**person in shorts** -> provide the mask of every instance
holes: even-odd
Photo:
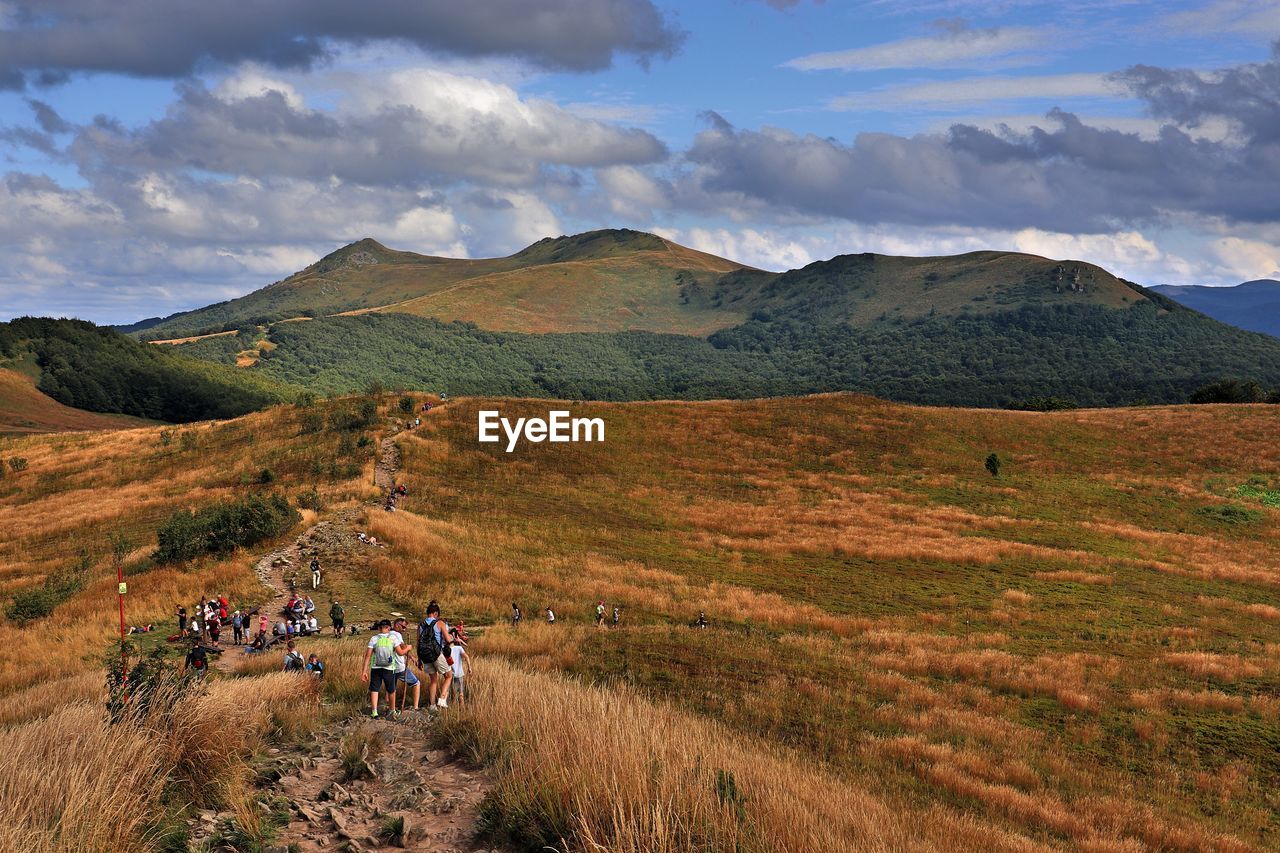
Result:
[[[451,632],[452,642],[452,671],[453,675],[452,682],[454,699],[460,705],[465,704],[467,679],[470,669],[470,660],[465,648],[465,644],[455,629]]]
[[[402,636],[394,631],[390,620],[384,619],[377,624],[378,631],[371,636],[367,647],[363,665],[362,680],[369,684],[370,692],[371,717],[379,718],[379,694],[382,689],[386,691],[391,712],[395,712],[396,686],[396,656],[408,651]]]

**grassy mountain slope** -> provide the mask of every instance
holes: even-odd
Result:
[[[300,317],[379,310],[472,321],[486,328],[511,331],[597,331],[642,329],[700,335],[741,321],[745,316],[735,311],[714,309],[690,300],[684,292],[692,286],[708,287],[720,276],[742,265],[683,247],[653,235],[624,230],[611,230],[543,240],[510,257],[490,259],[451,259],[391,250],[368,238],[333,252],[295,275],[241,298],[168,318],[137,330],[148,339],[175,338]]]
[[[1280,337],[1280,281],[1268,280],[1257,280],[1230,287],[1184,286],[1162,285],[1151,289],[1218,320],[1240,328]]]
[[[271,821],[236,779],[268,778],[266,731],[314,744],[312,731],[359,707],[362,638],[302,638],[299,648],[328,662],[322,711],[304,676],[210,673],[207,693],[176,704],[177,718],[144,733],[103,723],[102,658],[115,628],[102,605],[116,589],[107,540],[121,532],[138,548],[126,558],[128,621],[162,627],[141,641],[161,647],[176,604],[223,592],[239,607],[264,602],[253,564],[273,546],[175,568],[150,560],[156,530],[175,509],[279,490],[291,496],[317,487],[324,509],[305,524],[347,516],[388,548],[360,548],[327,575],[318,604],[341,573],[377,609],[347,610],[352,624],[439,598],[449,618],[492,629],[474,632],[476,703],[449,709],[436,733],[465,755],[492,763],[488,823],[500,836],[472,847],[555,845],[638,850],[1233,850],[1275,850],[1280,616],[1274,601],[1280,576],[1280,422],[1266,406],[1207,406],[1038,414],[907,407],[846,395],[774,401],[570,405],[576,415],[606,419],[604,444],[524,444],[511,454],[475,441],[476,409],[497,408],[510,418],[546,414],[546,401],[457,399],[426,414],[422,428],[396,435],[409,494],[394,514],[369,505],[374,450],[398,414],[395,394],[374,401],[381,420],[357,433],[336,429],[364,400],[333,400],[183,428],[191,441],[163,442],[161,428],[0,439],[0,455],[27,457],[31,468],[0,480],[0,532],[1,583],[6,600],[57,572],[82,573],[82,585],[31,627],[0,619],[0,714],[5,750],[0,846],[28,849],[146,848],[175,821],[165,811],[197,803],[176,821],[179,831],[204,803],[229,799],[265,826]],[[596,631],[590,614],[597,600],[622,608],[619,628]],[[74,650],[51,673],[46,655],[31,654],[31,639]],[[502,625],[513,600],[526,612],[518,632]],[[256,821],[242,829],[257,847],[287,842],[258,835]],[[982,466],[991,451],[1004,461],[997,479]],[[705,632],[685,627],[702,609],[712,622]],[[171,731],[200,731],[175,750]],[[539,609],[552,605],[557,625],[540,624]],[[174,773],[155,753],[186,760]],[[280,668],[271,653],[251,673]],[[262,695],[296,699],[263,708]]]
[[[125,416],[95,413],[65,406],[39,391],[31,377],[17,370],[0,369],[0,435],[116,429],[148,423]]]
[[[1072,261],[1059,261],[1020,253],[986,251],[943,257],[897,257],[873,254],[845,255],[770,277],[747,273],[725,276],[712,294],[710,303],[738,305],[773,316],[862,326],[931,316],[960,317],[997,313],[1021,308],[1066,305],[1091,305],[1114,309],[1124,309],[1147,299],[1142,293],[1096,265]]]
[[[89,411],[118,413],[174,422],[234,417],[289,398],[294,392],[261,375],[194,358],[175,350],[141,343],[112,330],[81,321],[27,317],[0,324],[0,368],[20,364],[35,365],[37,389],[60,403]]]

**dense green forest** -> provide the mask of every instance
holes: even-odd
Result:
[[[140,343],[114,331],[85,321],[26,317],[0,324],[0,367],[7,360],[32,357],[39,369],[38,389],[63,404],[92,411],[118,413],[174,422],[234,417],[292,397],[294,393],[263,375],[197,359],[169,348]]]
[[[393,314],[334,317],[272,326],[268,337],[276,345],[253,370],[278,381],[330,394],[358,390],[375,381],[388,386],[473,395],[541,396],[607,400],[776,396],[842,390],[858,391],[896,400],[928,404],[1017,407],[1048,399],[1083,406],[1186,402],[1195,390],[1225,375],[1280,388],[1280,343],[1264,336],[1233,329],[1159,299],[1119,310],[1093,305],[1025,306],[1016,310],[981,315],[892,321],[861,328],[792,315],[762,317],[704,339],[638,332],[529,335],[483,331],[471,325]],[[261,334],[256,331],[183,345],[182,350],[228,364]]]

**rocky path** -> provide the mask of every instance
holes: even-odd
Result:
[[[476,843],[480,805],[492,783],[486,772],[473,769],[431,745],[432,715],[408,710],[397,719],[356,717],[324,727],[307,742],[275,746],[254,762],[262,794],[288,802],[288,819],[269,851],[350,851],[398,849],[444,853],[484,853],[503,850]],[[254,567],[270,598],[260,606],[270,622],[287,604],[292,578],[300,590],[310,590],[309,560],[315,556],[334,573],[358,564],[365,547],[356,538],[359,508],[345,508],[307,529],[295,541],[263,556]],[[233,825],[232,813],[204,809],[191,820],[190,846],[197,850],[236,850],[219,841]],[[400,452],[392,438],[383,439],[375,476],[380,486],[389,490],[399,469]],[[213,661],[213,667],[232,675],[240,652],[233,647]]]

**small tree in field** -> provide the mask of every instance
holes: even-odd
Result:
[[[998,455],[994,451],[988,455],[985,461],[985,468],[994,478],[998,478],[1001,466],[1001,461]]]
[[[406,395],[401,397],[398,404],[400,411],[407,414],[413,411],[414,405],[414,401],[412,397]]]

